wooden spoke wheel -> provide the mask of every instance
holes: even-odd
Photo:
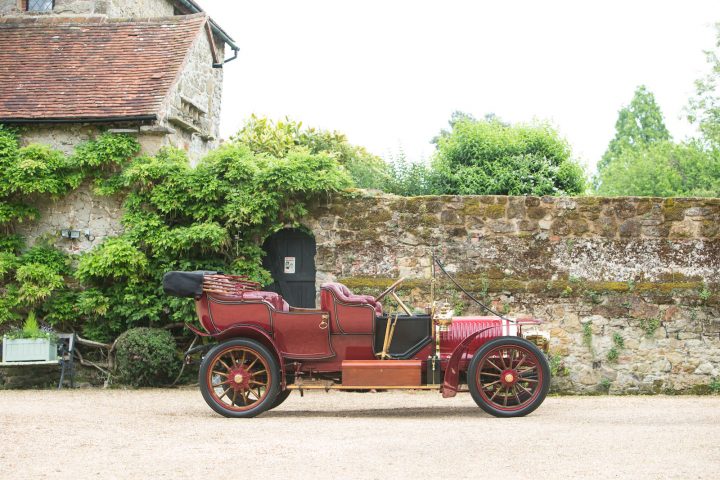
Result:
[[[500,417],[513,417],[527,415],[536,409],[544,400],[548,392],[550,381],[550,372],[548,363],[543,353],[533,343],[518,337],[500,337],[485,344],[475,353],[468,369],[468,384],[472,397],[481,408],[492,415]]]
[[[280,405],[289,397],[292,392],[292,390],[285,390],[279,392],[275,400],[268,410],[274,409]]]
[[[210,350],[203,360],[199,374],[199,382],[202,394],[209,406],[222,415],[229,417],[243,418],[255,416],[272,407],[279,393],[279,367],[274,355],[264,346],[258,342],[248,339],[234,339],[220,344]]]

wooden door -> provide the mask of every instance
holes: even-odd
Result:
[[[304,231],[297,229],[284,229],[268,237],[263,246],[266,255],[263,261],[263,267],[270,271],[274,281],[264,289],[279,293],[291,306],[305,308],[315,308],[315,282],[316,272],[315,263],[316,243],[314,238]]]

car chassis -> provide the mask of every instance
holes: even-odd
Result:
[[[399,389],[436,390],[446,398],[468,391],[482,410],[499,417],[523,416],[535,410],[543,401],[549,389],[550,371],[546,357],[550,337],[538,327],[541,321],[533,318],[512,319],[493,311],[460,286],[434,256],[430,302],[424,314],[414,314],[396,294],[401,278],[376,297],[354,294],[341,283],[325,283],[320,288],[320,309],[292,308],[278,293],[259,290],[259,285],[244,277],[205,271],[166,273],[163,279],[164,291],[170,295],[194,298],[198,317],[204,332],[189,324],[188,328],[200,337],[213,337],[217,342],[190,349],[186,354],[204,353],[198,374],[201,393],[210,407],[221,415],[239,418],[252,417],[281,404],[294,391],[342,389],[360,391]],[[456,317],[448,304],[435,300],[436,265],[459,289],[492,315]],[[404,314],[385,314],[380,301],[389,296],[393,298]]]

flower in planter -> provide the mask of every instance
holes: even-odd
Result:
[[[24,324],[22,329],[17,329],[8,333],[3,336],[2,362],[53,362],[57,361],[57,349],[58,337],[54,332],[39,328],[35,314],[32,311],[28,316]]]
[[[31,311],[25,321],[22,329],[13,329],[4,336],[9,339],[40,339],[57,340],[57,336],[53,330],[49,327],[40,328],[38,324],[35,312]]]

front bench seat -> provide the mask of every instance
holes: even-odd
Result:
[[[382,315],[382,304],[372,296],[368,295],[355,295],[343,284],[335,282],[321,284],[321,289],[330,290],[339,301],[346,304],[357,305],[369,305],[373,307],[378,316]],[[326,296],[321,295],[321,310],[331,311],[332,305],[328,303]]]

